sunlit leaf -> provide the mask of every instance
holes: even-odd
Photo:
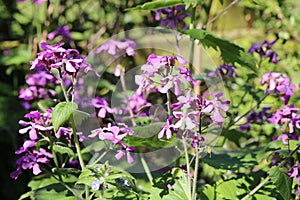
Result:
[[[54,109],[52,115],[52,121],[54,128],[55,131],[57,131],[62,124],[67,121],[77,108],[78,107],[75,103],[71,102],[62,102],[58,104],[57,104]]]
[[[230,63],[232,64],[237,63],[241,65],[243,67],[248,67],[246,68],[253,70],[251,71],[257,72],[256,61],[255,63],[255,58],[252,56],[241,47],[229,41],[216,36],[209,32],[205,30],[195,29],[185,31],[186,35],[187,34],[192,38],[199,40],[201,44],[206,47],[211,47],[216,50],[219,50],[222,58],[225,63]]]

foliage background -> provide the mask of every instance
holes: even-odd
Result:
[[[37,51],[39,42],[46,39],[48,33],[54,30],[57,25],[69,25],[74,43],[65,43],[80,49],[83,54],[88,54],[95,44],[99,44],[111,36],[121,31],[138,27],[159,26],[158,22],[154,21],[153,15],[149,11],[130,10],[125,10],[147,2],[142,0],[126,0],[122,1],[112,0],[87,0],[83,1],[77,0],[51,0],[40,5],[36,5],[30,2],[19,3],[15,0],[0,0],[0,6],[0,89],[0,149],[1,153],[0,162],[0,177],[1,182],[0,195],[1,199],[16,199],[27,190],[27,183],[30,179],[30,174],[23,175],[22,179],[12,180],[9,175],[15,168],[16,157],[14,153],[23,140],[18,133],[19,126],[18,122],[23,116],[26,111],[22,108],[21,103],[18,99],[18,92],[25,84],[25,76],[29,71],[29,61],[33,59]],[[267,40],[279,39],[275,48],[282,58],[282,62],[272,68],[276,71],[283,71],[291,77],[295,83],[299,82],[298,72],[300,68],[299,49],[300,38],[299,34],[300,12],[300,3],[292,0],[243,0],[237,5],[231,8],[223,15],[206,28],[222,37],[235,42],[248,49],[252,43]],[[231,1],[224,1],[213,0],[210,16],[214,16]],[[201,14],[198,20],[199,26],[204,20],[203,10],[199,10]],[[233,142],[228,142],[228,149],[239,149]],[[212,52],[216,63],[220,62],[216,54]],[[261,137],[254,133],[250,137]],[[104,40],[94,40],[100,37]],[[56,38],[58,42],[62,38]],[[243,75],[242,69],[239,73]]]

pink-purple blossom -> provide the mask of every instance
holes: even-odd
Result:
[[[262,78],[261,83],[262,86],[266,85],[267,87],[265,91],[265,94],[275,93],[281,96],[282,100],[284,100],[284,101],[286,105],[289,101],[291,96],[295,95],[294,94],[293,90],[296,88],[295,84],[293,84],[291,83],[291,79],[287,77],[281,73],[275,72],[270,72],[263,74]]]
[[[26,154],[16,160],[16,164],[18,165],[17,170],[13,172],[10,174],[11,178],[16,179],[17,179],[20,174],[21,174],[23,170],[27,170],[32,169],[34,175],[37,175],[41,173],[43,171],[40,169],[40,165],[49,163],[50,161],[53,157],[53,155],[42,148],[39,148],[39,151],[34,149],[33,150],[33,146],[28,146],[26,150],[26,152],[24,149],[20,151],[16,151],[16,154],[24,153]]]
[[[129,56],[135,56],[136,54],[135,50],[136,48],[136,44],[133,40],[127,39],[126,39],[123,41],[119,41],[112,39],[109,40],[101,45],[97,50],[96,48],[96,53],[98,54],[102,52],[105,52],[111,55],[116,56],[120,56],[124,54],[126,54]]]
[[[24,116],[31,121],[29,121],[29,122],[21,120],[19,122],[20,125],[26,127],[20,129],[19,132],[21,134],[29,133],[29,136],[31,140],[36,140],[40,137],[38,136],[40,131],[49,131],[53,129],[53,128],[51,125],[51,116],[52,110],[48,110],[43,114],[42,114],[38,111],[32,111]]]
[[[293,104],[292,104],[288,106],[286,105],[282,105],[283,109],[277,109],[275,113],[269,118],[268,117],[268,121],[274,124],[283,125],[285,124],[288,125],[289,131],[289,133],[293,133],[295,130],[295,128],[300,129],[300,114],[296,113],[300,110],[300,108],[295,108]]]
[[[73,76],[77,76],[78,72],[81,71],[85,72],[85,73],[91,69],[90,65],[86,62],[86,58],[81,56],[78,51],[79,50],[73,49],[65,49],[62,47],[64,43],[49,45],[45,42],[41,42],[40,45],[43,50],[43,51],[39,52],[37,58],[32,61],[31,64],[31,70],[35,69],[36,70],[43,69],[45,68],[49,70],[53,69],[57,69],[62,70],[62,74],[68,74]]]
[[[268,111],[272,108],[268,107],[263,107],[261,111],[257,112],[255,112],[255,111],[251,113],[247,116],[247,120],[246,123],[240,126],[239,129],[243,131],[244,130],[250,130],[251,123],[252,124],[263,124],[263,123],[268,121],[266,120],[270,117],[270,113]]]
[[[69,25],[66,25],[62,26],[57,26],[55,30],[49,33],[47,37],[48,37],[49,40],[53,40],[54,38],[58,36],[62,36],[65,39],[69,41],[73,40],[72,39],[70,30],[68,26]]]
[[[106,114],[109,113],[113,113],[112,107],[111,109],[108,103],[106,98],[95,97],[92,101],[94,107],[98,110],[97,112],[97,116],[101,118],[105,118]]]

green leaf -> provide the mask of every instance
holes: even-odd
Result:
[[[226,152],[215,154],[211,154],[210,158],[207,156],[203,158],[203,161],[207,164],[217,169],[221,169],[232,170],[238,169],[242,167],[246,168],[250,168],[253,167],[258,164],[256,160],[256,158],[255,154],[258,153],[258,150],[252,151],[242,151],[230,152]]]
[[[57,104],[54,109],[52,115],[52,122],[54,127],[55,133],[61,125],[65,122],[67,121],[77,108],[78,107],[75,103],[71,102],[62,102],[58,104]]]
[[[219,185],[217,187],[217,192],[224,197],[224,198],[233,200],[236,199],[239,194],[238,190],[239,190],[237,186],[238,184],[236,180],[228,180],[230,181],[223,182]]]
[[[32,200],[34,192],[32,191],[28,191],[30,192],[27,192],[20,196],[18,200],[22,200],[28,198],[29,196]]]
[[[198,29],[191,29],[184,32],[187,34],[192,38],[197,39],[206,47],[211,47],[216,50],[219,49],[224,62],[226,63],[230,63],[232,64],[237,63],[252,70],[252,71],[257,72],[256,62],[254,57],[252,56],[241,47],[227,40],[218,37],[207,31]]]
[[[269,176],[271,180],[276,186],[276,187],[280,194],[283,198],[284,199],[290,199],[292,186],[292,179],[285,173],[280,170],[279,167],[275,166],[276,167],[272,167],[269,171]]]
[[[74,152],[68,147],[63,146],[56,144],[54,144],[53,147],[53,151],[54,151],[61,154],[68,154],[70,156],[74,156]]]
[[[155,147],[153,148],[160,147],[167,147],[174,146],[176,140],[175,136],[168,140],[158,139],[157,135],[162,128],[165,124],[166,123],[160,122],[156,122],[151,124],[142,126],[138,126],[132,127],[132,131],[133,130],[135,135],[133,136],[127,136],[126,138],[128,142],[127,145],[131,146],[142,147]]]
[[[82,122],[90,117],[90,114],[86,112],[78,110],[75,110],[73,114],[75,122],[75,124],[79,126],[80,124],[81,126]]]
[[[190,199],[188,184],[188,178],[189,178],[182,170],[178,168],[173,168],[170,174],[170,172],[165,173],[162,177],[155,179],[154,185],[152,189],[150,199],[155,199],[160,200],[158,199],[171,200],[181,200]],[[171,190],[167,188],[167,184],[171,185],[173,189]]]
[[[89,169],[85,168],[82,172],[78,178],[77,182],[75,183],[78,184],[83,184],[91,186],[93,181],[98,179],[94,176],[93,177],[93,172]]]
[[[174,6],[185,3],[181,0],[157,0],[159,1],[148,2],[133,8],[127,10],[150,10],[162,8]]]

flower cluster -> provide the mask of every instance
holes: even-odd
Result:
[[[46,88],[52,85],[52,86],[59,85],[59,81],[50,73],[48,71],[40,70],[33,74],[29,74],[27,77],[26,82],[29,86],[26,88],[21,89],[19,93],[19,98],[24,100],[29,101],[36,99],[45,99],[56,96],[56,92],[52,89],[48,89]]]
[[[250,46],[249,53],[253,54],[254,52],[258,53],[261,57],[268,58],[269,58],[269,62],[272,63],[276,64],[279,60],[278,59],[278,54],[272,49],[273,45],[277,42],[277,40],[271,41],[273,42],[269,42],[266,40],[261,43],[256,44],[255,42],[251,47]]]
[[[191,77],[191,73],[189,69],[183,66],[175,66],[176,62],[183,65],[188,63],[186,60],[179,56],[158,56],[152,53],[147,60],[147,64],[142,66],[141,69],[143,73],[142,75],[135,75],[135,82],[139,87],[137,91],[140,93],[144,90],[150,87],[157,85],[158,91],[164,94],[168,93],[173,88],[176,96],[182,95],[182,89],[179,87],[185,82],[191,82],[196,84],[196,81]],[[156,79],[158,79],[159,83],[156,82]]]
[[[121,147],[121,150],[117,150],[117,154],[115,156],[116,159],[119,160],[125,155],[127,156],[127,160],[129,164],[133,163],[135,159],[131,156],[130,152],[134,151],[135,149],[136,148],[132,146],[128,146],[124,143],[121,141],[128,135],[133,135],[133,130],[129,128],[126,124],[121,123],[114,125],[113,126],[110,122],[107,127],[101,128],[96,129],[91,131],[91,134],[87,137],[92,138],[98,136],[100,140],[107,140],[109,141],[114,145]]]
[[[18,177],[22,172],[22,170],[26,170],[31,169],[33,170],[33,174],[36,175],[40,174],[42,172],[40,168],[40,164],[46,164],[50,162],[50,161],[53,157],[53,155],[42,148],[39,148],[39,151],[35,150],[34,147],[34,142],[30,141],[26,141],[21,149],[16,151],[16,155],[17,154],[25,153],[26,154],[16,160],[16,164],[18,165],[17,170],[13,172],[10,174],[11,178],[15,179],[19,178]]]
[[[123,42],[112,39],[109,40],[101,45],[97,50],[96,48],[96,53],[98,54],[102,52],[105,52],[109,54],[117,57],[121,55],[126,54],[129,56],[135,56],[136,54],[135,50],[136,48],[136,43],[133,41],[129,39],[125,39]]]
[[[90,70],[91,70],[90,65],[86,63],[86,58],[81,56],[78,51],[79,50],[73,49],[65,49],[62,47],[65,43],[55,44],[51,46],[44,42],[41,42],[40,46],[45,50],[43,51],[38,53],[38,57],[34,60],[31,63],[31,70],[35,69],[36,70],[43,69],[45,68],[49,70],[54,69],[58,69],[61,74],[63,75],[67,74],[75,77],[77,76],[79,71],[84,71],[85,73]]]
[[[186,23],[184,21],[185,18],[191,15],[187,12],[185,10],[185,5],[177,5],[177,6],[166,8],[158,9],[153,11],[155,14],[155,19],[156,21],[160,21],[161,26],[167,27],[169,25],[171,29],[175,29],[179,27],[183,30],[185,30],[188,28]],[[160,19],[162,18],[162,14],[166,16],[166,18],[164,19]]]
[[[54,31],[49,33],[47,37],[48,37],[49,40],[53,40],[55,37],[60,36],[61,36],[68,41],[71,41],[72,39],[69,27],[67,26],[69,25],[66,25],[62,26],[57,26],[55,30]]]
[[[250,130],[251,123],[252,124],[263,124],[269,118],[270,114],[270,113],[267,112],[272,108],[268,107],[263,107],[261,111],[257,112],[255,112],[255,111],[251,113],[247,116],[247,120],[245,124],[242,125],[238,128],[242,131],[246,130]]]
[[[265,94],[275,93],[281,96],[282,100],[284,100],[285,104],[289,103],[290,97],[294,95],[293,89],[297,88],[296,87],[295,84],[291,84],[291,79],[287,77],[281,73],[275,72],[269,72],[264,74],[263,73],[261,84],[262,86],[267,85],[267,87],[265,91]]]
[[[36,142],[41,138],[41,132],[48,132],[52,130],[51,121],[52,110],[47,110],[43,115],[38,111],[32,111],[24,116],[26,118],[30,120],[29,122],[20,120],[19,124],[25,127],[19,130],[20,135],[21,134],[29,133],[29,140],[26,140],[21,148],[14,153],[19,154],[25,154],[16,161],[17,166],[18,164],[17,170],[11,173],[11,178],[17,179],[24,169],[25,170],[32,169],[35,175],[41,173],[40,164],[44,164],[50,162],[51,158],[53,158],[52,154],[47,152],[44,148],[39,148],[38,151],[35,147]]]
[[[192,95],[190,90],[183,92],[183,86],[187,84],[196,84],[197,82],[192,78],[190,70],[183,66],[177,66],[176,63],[183,65],[187,64],[186,60],[179,56],[159,56],[152,54],[148,57],[146,65],[141,67],[143,74],[135,76],[135,83],[139,86],[138,91],[142,92],[148,88],[156,89],[159,93],[166,94],[174,91],[177,101],[177,102],[171,104],[172,115],[168,117],[165,124],[157,135],[159,139],[163,138],[165,135],[168,140],[172,137],[173,133],[181,129],[193,138],[193,147],[198,148],[200,141],[203,141],[203,137],[199,137],[196,130],[200,125],[200,119],[206,115],[211,120],[211,124],[215,124],[219,126],[224,122],[224,117],[222,113],[226,112],[229,108],[227,105],[231,102],[222,100],[223,93],[219,93],[212,95],[206,94],[199,96]]]
[[[300,129],[300,114],[297,114],[297,113],[300,109],[300,108],[295,108],[293,104],[289,105],[291,106],[283,105],[282,104],[283,109],[282,110],[278,109],[272,116],[272,117],[268,119],[268,121],[274,124],[278,124],[280,125],[287,124],[289,128],[289,133],[293,133],[295,130],[295,128]]]

